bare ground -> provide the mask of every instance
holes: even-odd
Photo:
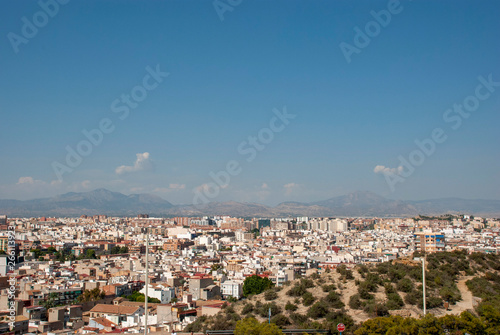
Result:
[[[363,322],[373,317],[361,310],[357,310],[349,308],[349,300],[351,296],[357,293],[357,287],[354,280],[342,281],[339,273],[334,271],[330,273],[323,273],[321,276],[325,284],[335,283],[337,287],[337,291],[341,296],[341,300],[345,305],[345,309],[350,316],[358,323]],[[450,305],[449,310],[442,308],[429,309],[428,312],[433,314],[438,317],[448,314],[459,314],[464,311],[473,309],[473,298],[465,283],[474,276],[462,276],[457,283],[458,288],[462,296],[462,300],[455,305]],[[310,306],[307,307],[302,305],[302,299],[299,297],[300,303],[294,303],[295,297],[291,297],[287,295],[287,291],[291,288],[294,283],[292,283],[278,292],[278,298],[272,301],[281,307],[283,314],[289,316],[290,312],[285,310],[285,305],[290,302],[298,306],[296,313],[306,315]],[[403,309],[395,311],[391,311],[391,314],[405,316],[418,317],[422,315],[422,310],[416,306],[406,305]],[[328,294],[322,291],[321,284],[315,279],[316,286],[307,290],[318,300]],[[256,295],[247,300],[254,305],[258,301],[264,304],[271,301],[264,300],[264,294]],[[384,287],[379,287],[378,291],[374,294],[377,301],[385,301]],[[241,314],[244,303],[240,303],[235,305],[235,310]],[[358,272],[354,270],[353,274],[355,278],[362,280]],[[265,318],[255,315],[259,321],[265,321]],[[398,292],[404,300],[406,294],[402,292]]]

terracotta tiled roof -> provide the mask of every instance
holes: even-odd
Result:
[[[98,318],[92,319],[95,322],[105,327],[116,327],[117,325],[109,320],[103,317]]]
[[[112,314],[119,314],[130,315],[136,312],[139,308],[138,306],[130,306],[116,305],[100,304],[95,305],[90,311],[91,312],[101,313]]]

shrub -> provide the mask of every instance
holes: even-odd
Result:
[[[397,284],[397,289],[400,291],[407,293],[411,292],[413,290],[414,286],[413,282],[408,278],[404,278],[400,280],[399,280]]]
[[[384,316],[389,315],[388,308],[384,305],[386,304],[378,304],[372,302],[365,305],[364,310],[367,313],[373,316]]]
[[[383,283],[381,279],[377,274],[369,272],[366,276],[366,280],[365,281],[370,283],[376,286],[377,286]]]
[[[266,301],[270,301],[275,300],[278,296],[278,294],[273,290],[267,290],[264,295],[264,297]]]
[[[301,285],[305,287],[307,290],[307,288],[311,288],[315,287],[314,282],[311,280],[306,278],[302,278],[304,279],[301,279],[300,284]]]
[[[352,309],[360,309],[361,305],[362,307],[362,302],[360,298],[359,294],[355,294],[351,296],[349,300],[349,307]]]
[[[299,325],[304,323],[307,322],[308,318],[307,316],[301,314],[295,313],[291,313],[290,316],[290,318],[294,323],[299,324]]]
[[[266,322],[259,323],[255,318],[247,318],[237,322],[234,329],[234,334],[236,335],[259,334],[263,334],[274,335],[283,334],[276,324],[270,324]]]
[[[262,317],[268,317],[269,313],[269,309],[271,309],[271,315],[276,315],[280,313],[281,313],[281,308],[273,302],[272,303],[268,303],[264,304],[257,310],[255,311]]]
[[[426,307],[430,309],[442,306],[443,304],[443,302],[441,298],[435,297],[426,297]]]
[[[385,263],[381,263],[377,264],[376,269],[377,272],[381,274],[386,274],[388,272],[390,265],[390,263],[384,262]]]
[[[242,310],[242,314],[248,314],[252,312],[253,312],[254,308],[254,306],[250,303],[246,303],[243,308]]]
[[[410,305],[415,305],[419,302],[418,301],[420,294],[416,291],[412,291],[408,293],[407,294],[405,298],[405,302]]]
[[[374,299],[374,297],[367,289],[360,286],[358,288],[358,292],[359,296],[361,299],[370,300]]]
[[[399,309],[404,306],[404,304],[403,300],[399,294],[397,293],[390,293],[387,295],[388,299],[386,305],[389,310],[392,310]]]
[[[368,266],[364,264],[360,264],[359,266],[358,264],[357,271],[362,275],[368,272]]]
[[[207,319],[207,317],[205,316],[198,316],[194,322],[186,326],[186,327],[184,330],[184,332],[201,332],[205,330],[204,327],[206,328],[205,322]]]
[[[345,306],[343,302],[341,301],[340,296],[337,292],[333,291],[331,291],[324,299],[331,307],[339,309]]]
[[[304,306],[309,306],[313,304],[316,299],[314,297],[311,292],[306,292],[302,297],[302,302]]]
[[[394,267],[391,267],[388,272],[389,279],[392,281],[400,280],[401,279],[405,276],[405,272],[403,269],[399,269]]]
[[[366,281],[362,282],[361,282],[358,288],[358,290],[361,289],[368,290],[366,291],[372,292],[376,292],[377,290],[378,285],[372,282]]]
[[[282,314],[280,314],[273,316],[271,319],[271,323],[273,323],[277,325],[279,327],[283,327],[291,324],[290,320],[286,316]]]
[[[348,279],[349,280],[354,279],[354,277],[352,271],[353,270],[348,270],[346,266],[344,264],[337,266],[337,272],[341,274],[341,275],[344,279]]]
[[[288,303],[285,306],[285,310],[295,312],[298,308],[298,306],[290,302],[286,302]]]
[[[393,285],[389,283],[387,283],[384,285],[385,293],[387,294],[391,293],[395,293],[396,292]]]
[[[336,290],[336,288],[335,284],[331,284],[327,285],[323,285],[322,288],[323,292],[328,292]]]
[[[323,301],[319,301],[315,303],[309,308],[309,309],[307,313],[308,316],[316,319],[324,317],[329,312],[327,304]]]
[[[307,292],[307,287],[304,285],[296,283],[287,293],[287,295],[296,297],[300,297],[301,296]]]
[[[447,301],[451,304],[455,304],[457,301],[461,300],[461,296],[460,292],[452,289],[453,288],[447,287],[443,287],[439,292],[440,295],[443,300]]]

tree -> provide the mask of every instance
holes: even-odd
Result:
[[[113,254],[117,254],[121,253],[121,247],[117,246],[115,246],[111,248],[110,253]]]
[[[51,292],[48,297],[45,301],[40,304],[46,308],[46,310],[47,310],[53,307],[56,307],[57,305],[55,302],[55,300],[57,300],[59,295],[58,294],[57,292]]]
[[[266,322],[259,323],[255,318],[246,318],[241,320],[236,323],[236,327],[234,331],[234,335],[279,335],[283,334],[276,324],[269,324]]]
[[[98,258],[96,256],[95,250],[91,249],[89,249],[86,251],[85,258],[90,259],[94,259]]]
[[[244,282],[243,287],[243,294],[246,296],[253,294],[259,294],[269,288],[273,285],[272,281],[267,278],[258,276],[259,275],[252,275],[254,276],[247,277]]]

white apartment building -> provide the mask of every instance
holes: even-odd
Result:
[[[148,296],[151,298],[155,298],[159,300],[163,304],[171,303],[170,302],[174,297],[175,299],[175,290],[174,288],[167,285],[157,284],[149,284],[148,287]],[[139,292],[145,294],[145,287],[144,287]]]
[[[242,282],[236,281],[231,281],[229,280],[222,283],[221,288],[223,297],[226,298],[231,296],[239,300],[242,296]]]

